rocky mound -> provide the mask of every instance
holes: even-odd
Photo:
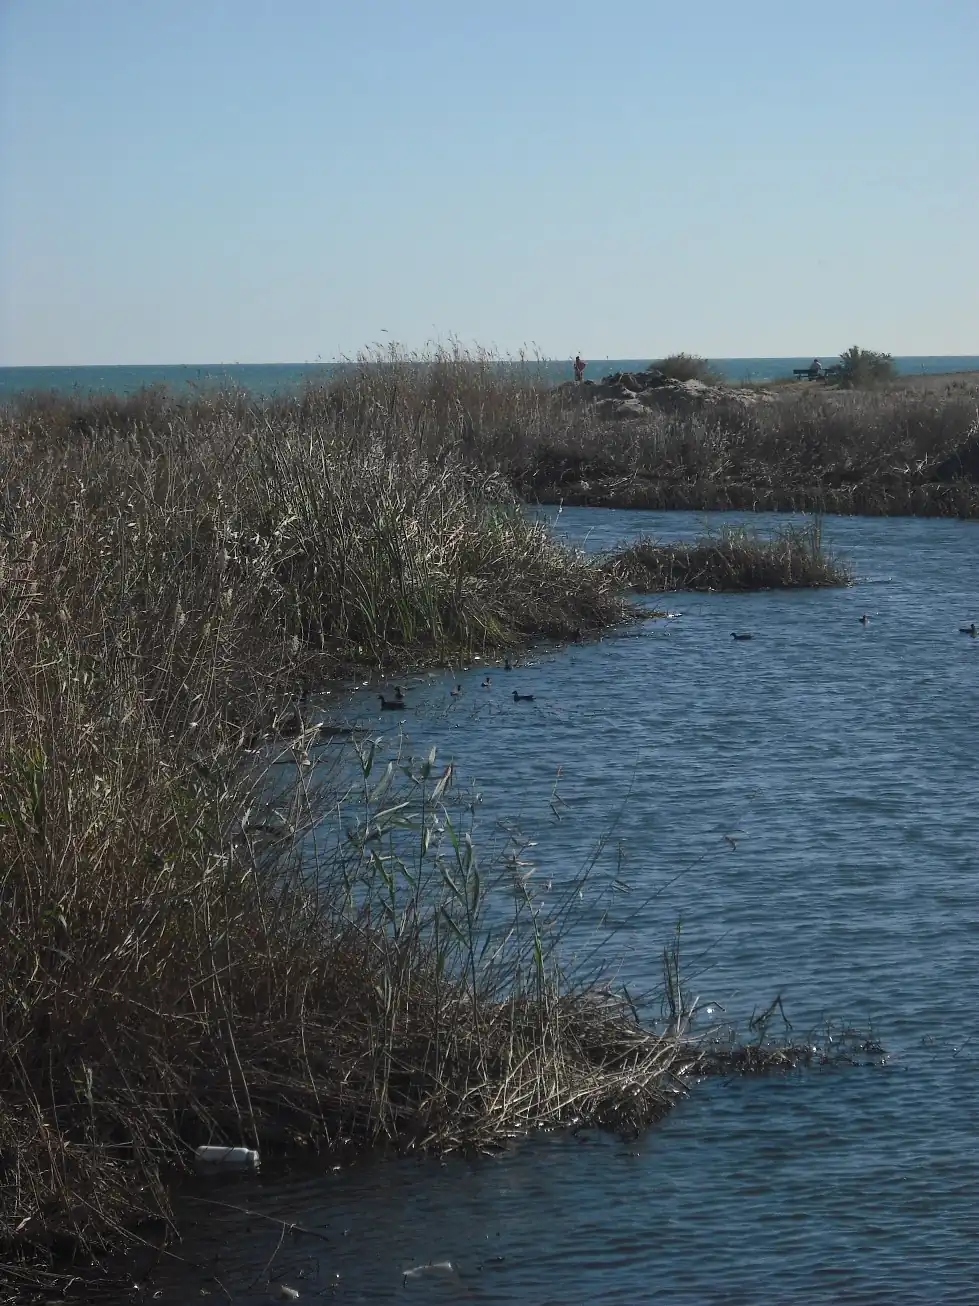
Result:
[[[771,392],[744,389],[723,385],[712,385],[697,380],[679,381],[654,368],[637,372],[617,372],[609,374],[599,382],[585,381],[579,384],[567,381],[555,389],[561,401],[571,404],[594,404],[597,417],[610,420],[636,419],[648,416],[650,410],[683,411],[720,404],[735,404],[749,406],[772,401],[775,397]]]

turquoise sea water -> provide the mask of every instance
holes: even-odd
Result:
[[[0,400],[31,390],[130,393],[148,385],[165,385],[178,392],[191,388],[211,389],[232,386],[260,395],[295,392],[305,384],[327,381],[347,364],[190,364],[186,365],[59,367],[0,367]],[[793,369],[808,366],[812,357],[736,358],[710,360],[730,381],[774,379],[791,376]],[[961,355],[953,356],[907,356],[894,359],[902,376],[979,370],[979,356]],[[650,363],[649,359],[589,360],[586,376],[595,380],[614,370],[639,370]],[[572,361],[550,360],[525,365],[554,384],[572,377]],[[824,365],[837,361],[829,356],[822,357]]]
[[[403,727],[379,713],[374,687],[359,687],[335,710],[409,752],[454,758],[463,791],[472,780],[481,796],[477,846],[484,851],[504,823],[532,840],[539,891],[580,874],[603,831],[613,832],[596,874],[614,874],[620,886],[609,900],[582,899],[573,933],[601,950],[637,992],[657,982],[663,946],[682,916],[688,987],[725,1022],[745,1023],[780,993],[797,1038],[829,1017],[871,1026],[890,1054],[885,1065],[701,1083],[661,1125],[625,1141],[593,1132],[526,1139],[501,1156],[276,1167],[196,1193],[227,1205],[184,1207],[186,1265],[161,1264],[151,1285],[161,1306],[186,1306],[202,1296],[256,1306],[283,1280],[314,1302],[675,1303],[685,1306],[974,1303],[979,1301],[979,1045],[976,1010],[979,951],[979,855],[976,838],[979,642],[958,631],[979,615],[979,523],[917,518],[827,518],[824,537],[852,562],[859,580],[852,589],[646,597],[675,613],[570,649],[543,651],[481,689],[485,666],[410,679]],[[764,530],[786,518],[572,509],[559,514],[557,529],[592,551],[644,533],[675,540],[739,521]],[[452,1271],[404,1280],[405,1269],[450,1261]],[[731,630],[752,631],[751,643],[732,642]],[[514,705],[513,686],[536,700]]]

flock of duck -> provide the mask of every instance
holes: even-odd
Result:
[[[973,621],[968,627],[959,627],[959,633],[965,634],[975,638],[979,635],[979,626]],[[734,640],[738,641],[751,640],[753,637],[751,633],[747,633],[731,632]],[[865,626],[870,625],[870,617],[866,612],[859,617],[859,623]]]
[[[381,710],[392,711],[404,711],[407,705],[403,689],[400,685],[395,687],[393,698],[386,698],[383,694],[379,695]],[[959,627],[959,633],[968,635],[974,638],[979,637],[979,626],[973,621],[969,626]],[[512,696],[514,702],[534,702],[534,694],[522,694],[514,689]],[[731,631],[732,638],[736,641],[748,641],[754,638],[752,633]],[[449,695],[455,700],[463,695],[463,685],[458,682]],[[485,690],[492,688],[492,678],[487,674],[480,687]],[[870,624],[870,616],[865,612],[859,619],[859,623],[865,627]],[[509,672],[514,669],[508,657],[504,664],[504,671]]]
[[[383,694],[379,694],[381,711],[404,711],[407,705],[403,688],[399,685],[395,687],[393,698],[386,698]],[[524,702],[533,702],[536,696],[531,693],[521,694],[515,689],[512,694],[512,698],[515,703]],[[450,695],[453,699],[457,699],[463,695],[463,686],[460,682],[450,691]],[[487,674],[481,683],[481,688],[487,690],[492,688],[492,677]],[[508,657],[503,668],[505,672],[510,672],[514,669]]]

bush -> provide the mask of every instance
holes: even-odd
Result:
[[[887,353],[865,350],[856,345],[841,354],[838,384],[845,388],[868,388],[895,379],[896,371],[892,356]]]
[[[722,383],[724,378],[705,358],[681,352],[653,362],[651,367],[674,379],[681,381],[695,380],[714,385]]]

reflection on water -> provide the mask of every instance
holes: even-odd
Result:
[[[656,984],[661,948],[680,916],[692,988],[740,1022],[779,992],[798,1030],[833,1016],[869,1023],[892,1053],[888,1067],[703,1084],[660,1127],[631,1143],[594,1135],[527,1140],[504,1158],[366,1163],[338,1171],[274,1174],[222,1185],[218,1197],[264,1218],[219,1207],[187,1234],[184,1254],[215,1269],[236,1302],[268,1301],[269,1279],[298,1288],[302,1301],[637,1302],[918,1302],[975,1300],[979,1209],[975,1020],[977,941],[975,811],[979,730],[979,642],[957,632],[979,615],[976,564],[979,524],[905,519],[831,519],[825,533],[854,563],[861,582],[847,591],[671,596],[672,619],[650,621],[599,642],[540,655],[481,689],[485,668],[414,681],[403,726],[409,752],[437,746],[478,784],[487,836],[505,819],[534,839],[535,883],[558,886],[579,872],[603,832],[612,831],[601,862],[616,884],[601,908],[582,898],[581,943],[606,930],[623,977],[641,988]],[[574,510],[561,514],[559,529],[597,549],[644,530],[680,539],[728,517]],[[199,1301],[203,1272],[163,1272],[160,1301]],[[350,706],[373,730],[398,731],[366,690]],[[443,1260],[454,1270],[404,1280],[405,1269]],[[278,1243],[282,1229],[265,1216],[304,1226]],[[512,688],[535,695],[534,703],[513,703]],[[732,642],[734,628],[752,631],[752,642]]]

